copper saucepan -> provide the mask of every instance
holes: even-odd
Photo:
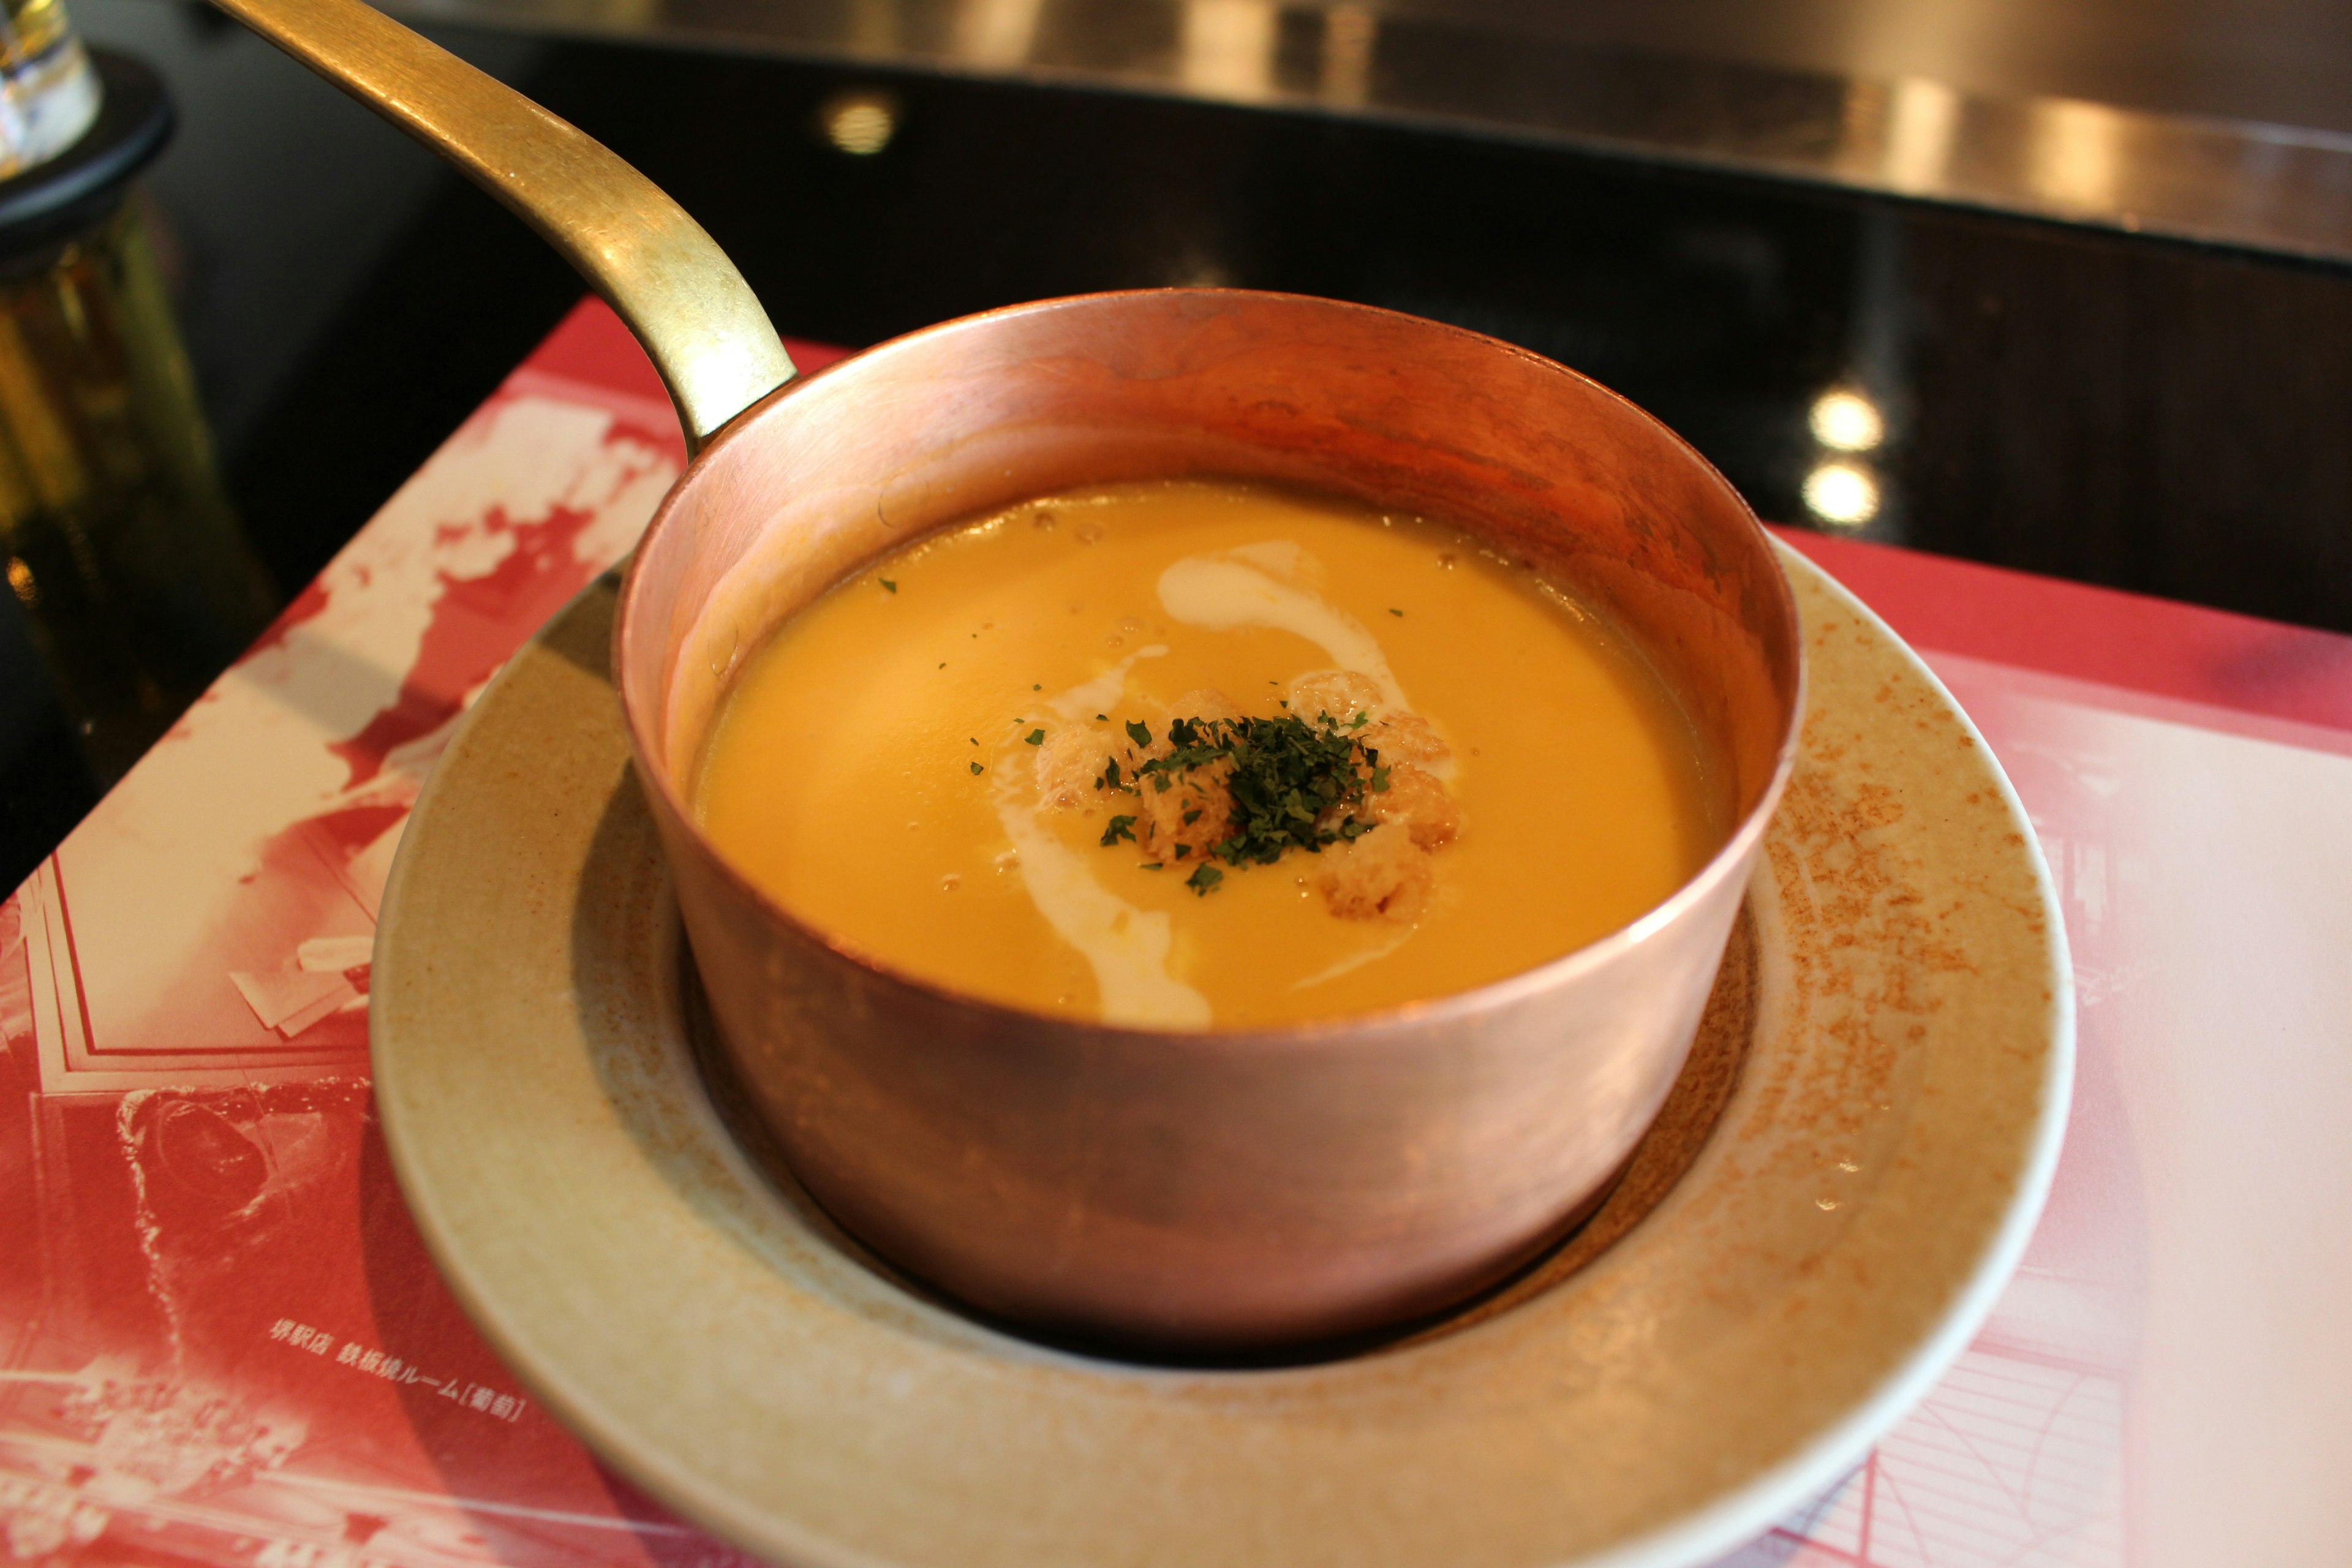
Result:
[[[1065,1332],[1187,1347],[1262,1346],[1346,1333],[1437,1309],[1500,1277],[1558,1237],[1605,1188],[1654,1115],[1683,1062],[1793,754],[1801,689],[1800,639],[1790,590],[1750,510],[1703,459],[1646,414],[1576,374],[1494,340],[1391,312],[1318,300],[1223,290],[1159,290],[1050,300],[946,323],[879,346],[799,384],[759,302],[706,233],[609,150],[355,0],[217,0],[226,9],[452,160],[555,244],[635,331],[670,389],[696,458],[664,501],[628,572],[615,638],[615,679],[698,967],[731,1062],[802,1182],[850,1230],[905,1268],[992,1313]],[[1440,517],[1568,587],[1630,631],[1685,702],[1735,827],[1721,851],[1669,900],[1624,931],[1526,973],[1464,994],[1371,1016],[1249,1031],[1165,1032],[1040,1016],[939,989],[807,926],[741,879],[698,833],[685,805],[687,775],[729,674],[776,624],[876,555],[955,518],[1079,483],[1213,474],[1305,485]]]

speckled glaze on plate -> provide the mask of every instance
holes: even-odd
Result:
[[[962,1315],[875,1269],[761,1155],[730,1138],[698,1072],[663,872],[605,674],[611,587],[592,589],[517,658],[476,706],[417,806],[391,879],[377,942],[371,1016],[378,1100],[393,1158],[418,1224],[461,1302],[537,1395],[606,1459],[679,1511],[756,1552],[805,1568],[1190,1568],[1224,1563],[1520,1568],[1565,1563],[1685,1564],[1733,1547],[1838,1479],[1961,1351],[2021,1251],[2053,1170],[2072,1071],[2073,1003],[2062,928],[2025,817],[1981,740],[1918,660],[1840,587],[1784,550],[1805,625],[1811,694],[1800,761],[1750,897],[1743,942],[1676,1099],[1615,1194],[1563,1249],[1497,1294],[1419,1332],[1307,1365],[1236,1371],[1141,1366],[1037,1345]]]

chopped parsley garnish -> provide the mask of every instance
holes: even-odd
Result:
[[[973,762],[969,764],[971,773],[974,775],[982,774],[985,771],[983,765],[978,762]]]
[[[887,579],[877,579],[882,586],[886,591],[894,595],[898,590],[898,584],[894,580]]]
[[[1352,841],[1371,830],[1375,822],[1360,814],[1369,796],[1390,788],[1390,769],[1355,734],[1370,719],[1361,712],[1345,728],[1326,714],[1312,723],[1291,713],[1273,718],[1176,719],[1169,725],[1169,752],[1124,770],[1116,757],[1107,758],[1096,789],[1141,795],[1148,781],[1154,794],[1168,791],[1195,771],[1223,763],[1221,783],[1231,801],[1227,837],[1206,847],[1177,842],[1169,858],[1202,860],[1186,885],[1203,897],[1222,881],[1224,873],[1206,862],[1215,859],[1232,867],[1272,864],[1294,847],[1316,854],[1331,844]],[[1102,837],[1103,846],[1135,838],[1135,816],[1116,816]],[[1150,729],[1138,721],[1123,726],[1139,748],[1153,743]],[[1181,824],[1189,827],[1204,815],[1204,806],[1183,810]]]
[[[1391,607],[1388,612],[1396,617],[1403,618],[1405,612],[1400,608]]]
[[[1025,738],[1026,743],[1035,746],[1042,744],[1045,737],[1045,731],[1041,728],[1033,730]]]

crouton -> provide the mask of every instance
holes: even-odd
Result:
[[[1323,851],[1314,882],[1334,915],[1346,919],[1411,922],[1421,914],[1435,880],[1430,854],[1414,844],[1409,831],[1398,825],[1379,826],[1354,840],[1335,845]]]
[[[1232,798],[1224,782],[1232,764],[1221,761],[1182,773],[1162,792],[1157,776],[1145,778],[1139,794],[1119,809],[1133,812],[1139,818],[1136,827],[1139,847],[1153,858],[1165,861],[1204,858],[1210,847],[1232,836]]]
[[[1038,749],[1034,763],[1042,805],[1066,809],[1078,808],[1098,801],[1097,784],[1108,758],[1125,752],[1126,738],[1107,729],[1087,725],[1053,730]]]
[[[1380,687],[1368,678],[1350,671],[1330,670],[1309,673],[1293,681],[1286,693],[1290,712],[1310,722],[1325,714],[1344,730],[1359,714],[1370,714],[1381,707],[1383,700]]]
[[[1376,752],[1381,763],[1432,763],[1444,762],[1452,755],[1449,746],[1425,720],[1410,712],[1391,711],[1377,719],[1359,735],[1362,744]]]
[[[1368,677],[1350,671],[1318,671],[1297,679],[1287,690],[1291,711],[1311,722],[1326,714],[1342,729],[1351,729],[1358,715],[1370,716],[1369,727],[1355,732],[1363,744],[1378,752],[1381,762],[1441,763],[1452,754],[1449,747],[1426,721],[1410,711],[1386,707],[1381,688]]]
[[[1395,825],[1406,829],[1416,847],[1432,850],[1454,840],[1461,830],[1460,810],[1444,784],[1433,774],[1410,763],[1389,765],[1389,789],[1368,793],[1360,813],[1377,823]]]

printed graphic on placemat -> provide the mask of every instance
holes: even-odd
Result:
[[[465,1322],[421,1249],[388,1170],[367,1087],[364,1009],[377,899],[409,806],[462,709],[531,629],[631,546],[683,458],[667,403],[539,373],[518,375],[450,441],[0,912],[0,1563],[125,1563],[293,1568],[458,1564],[736,1563],[743,1561],[610,1479],[530,1399]]]

